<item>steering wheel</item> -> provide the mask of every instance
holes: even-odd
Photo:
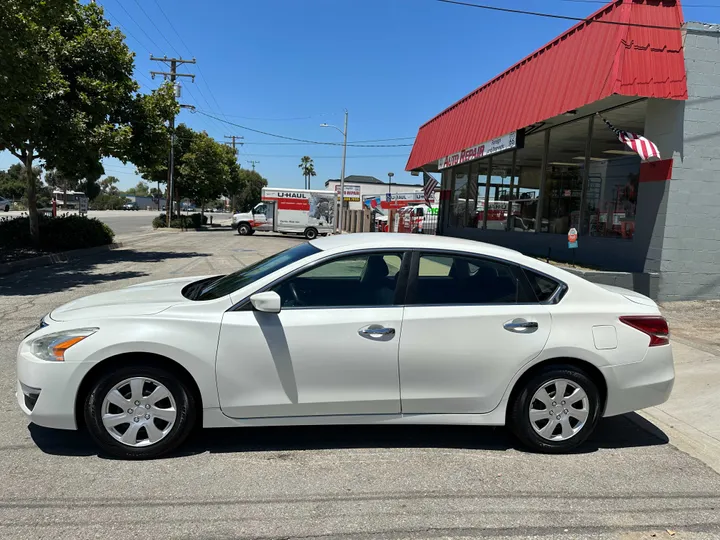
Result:
[[[303,302],[301,302],[297,291],[295,287],[295,285],[292,281],[288,283],[288,288],[290,291],[294,299],[296,307],[297,306],[301,306]]]

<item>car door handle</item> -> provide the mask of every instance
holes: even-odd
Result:
[[[532,333],[538,330],[539,326],[537,322],[528,321],[524,319],[520,318],[515,319],[507,322],[502,326],[508,331],[516,333]]]
[[[395,329],[383,327],[379,325],[372,325],[359,329],[358,333],[360,336],[372,339],[377,338],[392,338],[395,334]]]

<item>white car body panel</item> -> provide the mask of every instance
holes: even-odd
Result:
[[[184,368],[198,387],[203,407],[203,422],[206,427],[356,423],[454,423],[503,425],[512,389],[527,370],[545,361],[585,362],[602,375],[607,390],[606,417],[660,404],[668,399],[675,378],[670,345],[648,347],[650,336],[618,321],[621,315],[660,315],[656,304],[650,299],[628,290],[595,285],[573,274],[505,248],[465,240],[421,235],[358,234],[326,237],[311,243],[322,250],[218,299],[198,302],[182,297],[182,287],[203,277],[157,281],[80,299],[54,310],[46,320],[50,323],[27,337],[18,348],[18,404],[32,422],[52,428],[76,429],[75,401],[82,381],[93,368],[112,358],[149,353],[170,359]],[[547,275],[567,285],[567,294],[556,304],[484,306],[396,306],[379,308],[315,309],[285,309],[276,315],[230,310],[256,292],[306,265],[340,254],[369,249],[419,250],[430,249],[503,259]],[[29,343],[45,334],[80,328],[100,328],[96,333],[67,350],[65,362],[46,362],[33,356]],[[393,325],[397,333],[389,341],[372,341],[356,333],[369,324]],[[503,322],[520,316],[539,323],[538,332],[520,336],[503,330]],[[597,347],[593,327],[614,327],[617,344],[614,348]],[[32,412],[23,402],[22,385],[42,391]],[[274,323],[264,328],[257,322],[262,316],[275,317]]]

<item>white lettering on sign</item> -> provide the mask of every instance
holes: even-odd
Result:
[[[438,160],[438,168],[443,169],[451,167],[497,153],[516,148],[517,142],[517,132],[510,133],[484,143],[470,147],[454,154],[445,157]]]

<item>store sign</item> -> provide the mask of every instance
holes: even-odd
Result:
[[[466,149],[438,160],[438,168],[443,169],[455,166],[484,157],[513,149],[517,147],[517,132],[512,132],[503,136],[484,143]]]
[[[360,202],[361,192],[361,185],[354,185],[344,184],[344,200],[347,202]],[[335,185],[335,190],[336,194],[340,195],[340,184]]]

